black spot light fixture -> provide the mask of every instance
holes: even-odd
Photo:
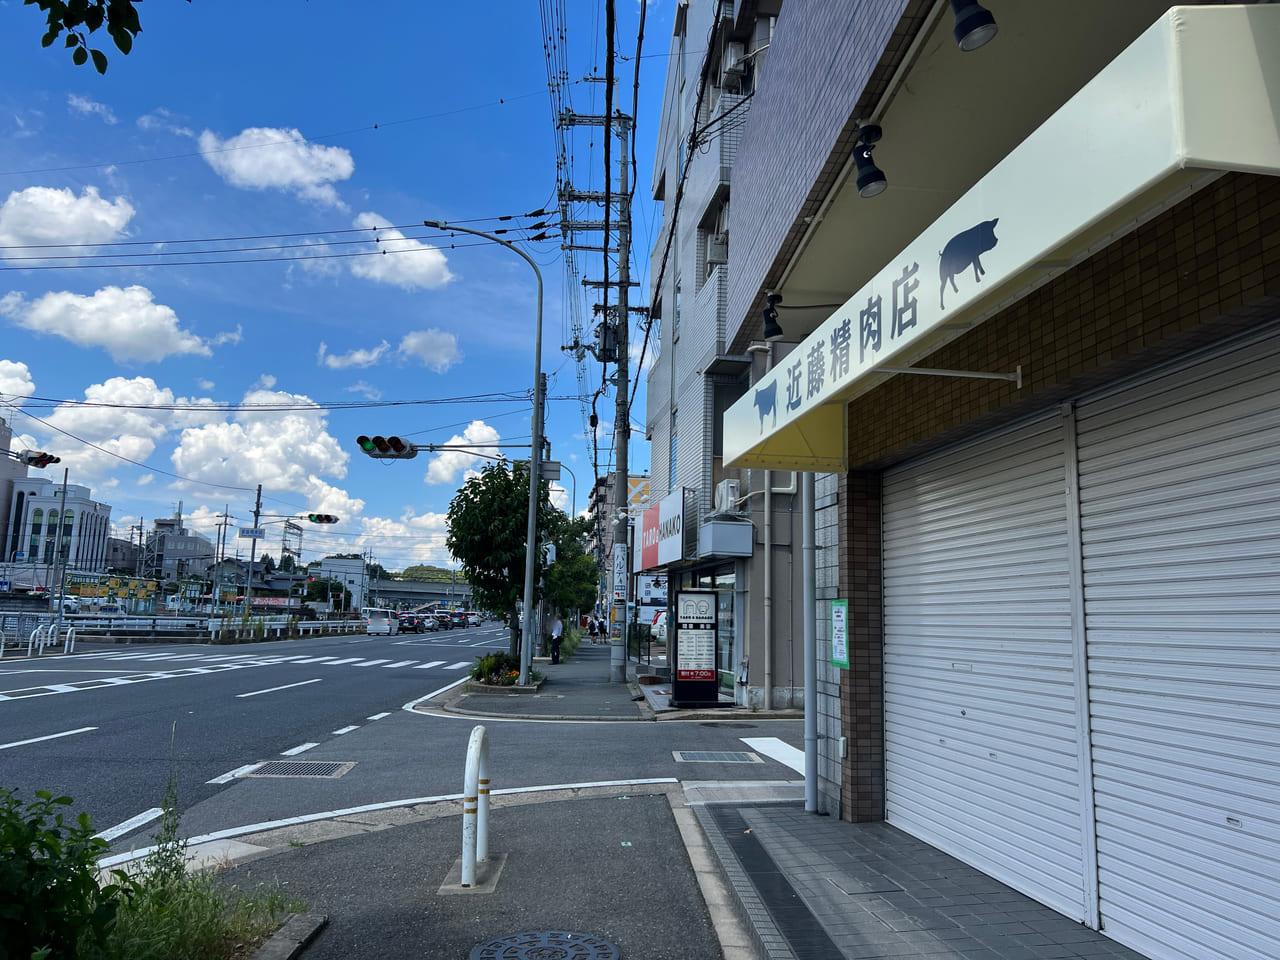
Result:
[[[763,312],[764,324],[763,332],[765,340],[771,342],[781,340],[784,336],[783,330],[778,322],[778,313],[777,306],[783,300],[782,295],[774,293],[769,293],[766,298],[767,304]]]
[[[865,124],[860,127],[857,140],[853,152],[857,172],[856,185],[860,197],[867,198],[877,196],[887,188],[887,177],[877,166],[872,158],[872,151],[876,143],[882,138],[882,128],[877,124]]]
[[[975,0],[950,0],[955,18],[954,37],[961,51],[968,52],[978,49],[995,37],[998,31],[998,26],[993,15]]]

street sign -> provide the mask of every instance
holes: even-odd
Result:
[[[265,539],[265,532],[263,528],[239,528],[238,534],[238,538],[245,539]]]
[[[8,580],[0,580],[0,592],[8,592],[11,588],[11,582]]]

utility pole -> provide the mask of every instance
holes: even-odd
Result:
[[[560,126],[595,125],[603,127],[607,136],[616,131],[620,144],[618,192],[576,191],[566,187],[561,192],[562,230],[604,230],[610,211],[606,210],[606,221],[574,221],[568,214],[570,202],[608,203],[617,207],[617,279],[613,282],[607,275],[599,282],[583,282],[590,286],[616,287],[619,294],[616,312],[605,306],[601,334],[594,348],[577,342],[569,348],[580,357],[582,351],[589,350],[603,363],[615,362],[617,366],[613,381],[616,391],[614,441],[615,457],[613,537],[612,573],[613,621],[619,632],[611,643],[610,682],[626,682],[627,644],[627,615],[631,564],[628,548],[629,457],[628,444],[630,432],[629,324],[631,312],[648,312],[630,307],[628,298],[630,289],[629,258],[631,227],[629,180],[630,147],[633,119],[620,112],[603,116],[576,115],[565,111],[557,118]],[[599,248],[567,243],[565,249],[609,252],[611,239],[606,233]]]
[[[252,533],[248,572],[245,595],[245,618],[247,619],[251,612],[252,588],[252,579],[256,554],[257,533],[261,512],[261,494],[262,486],[258,483],[254,512],[254,523]]]

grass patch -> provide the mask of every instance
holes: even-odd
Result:
[[[277,887],[249,893],[219,884],[211,873],[189,873],[186,841],[180,837],[175,778],[171,773],[165,792],[155,847],[131,873],[115,870],[100,876],[96,860],[108,850],[108,843],[95,836],[90,816],[83,812],[71,820],[64,812],[73,800],[37,790],[36,799],[24,804],[11,789],[0,788],[0,957],[16,960],[233,960],[246,957],[277,930],[287,914],[304,911],[306,906]]]

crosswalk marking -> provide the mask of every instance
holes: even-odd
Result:
[[[156,680],[194,676],[287,663],[294,665],[315,663],[326,667],[346,665],[366,667],[429,669],[440,668],[451,672],[471,667],[471,660],[448,663],[444,659],[420,663],[414,660],[391,661],[383,658],[373,659],[296,656],[285,658],[263,657],[250,654],[221,655],[215,654],[180,654],[172,655],[110,653],[96,658],[96,662],[156,663],[156,668],[150,671],[110,677],[94,677],[72,682],[48,684],[8,690],[0,694],[0,702],[111,687]]]

